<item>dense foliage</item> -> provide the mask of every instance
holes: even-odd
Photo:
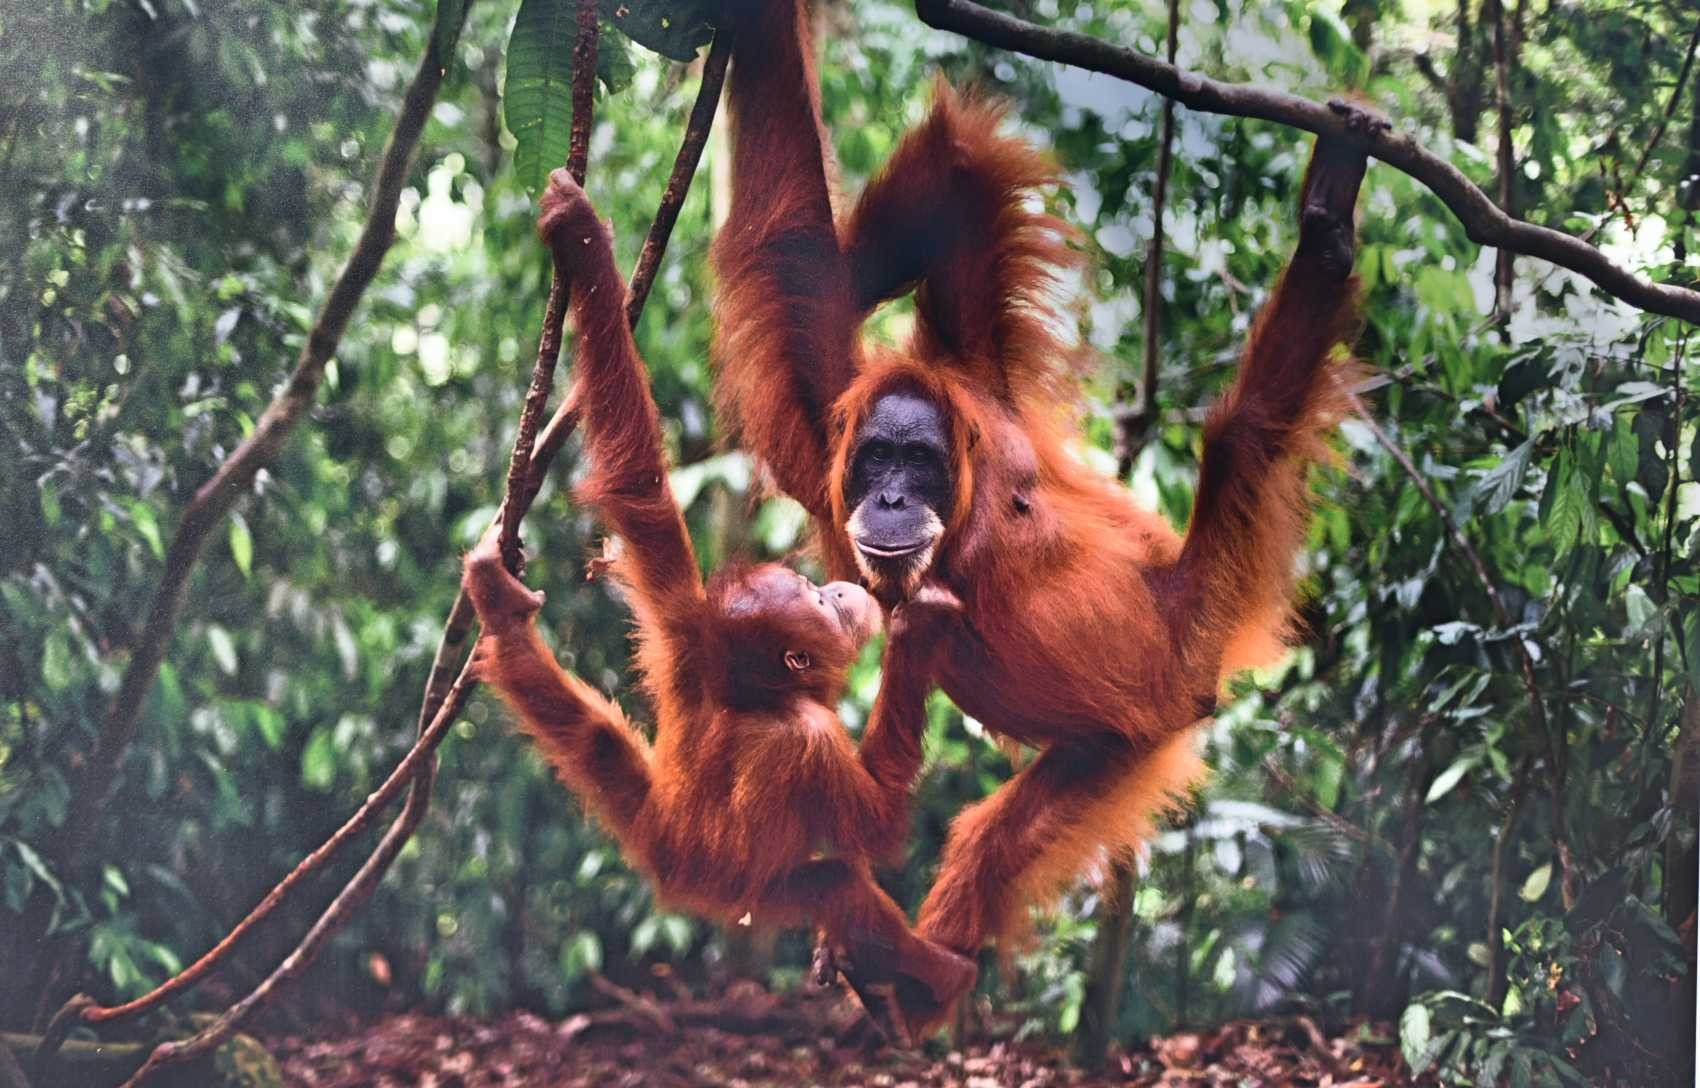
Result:
[[[0,9],[0,970],[0,1027],[23,1028],[78,986],[109,998],[139,994],[205,948],[371,790],[405,749],[462,550],[492,517],[548,281],[530,189],[560,149],[529,150],[515,106],[566,116],[561,74],[534,56],[503,112],[512,25],[548,25],[540,0],[474,4],[397,217],[399,240],[341,344],[313,413],[216,534],[115,781],[83,774],[186,501],[266,408],[360,224],[366,187],[406,76],[432,30],[431,5],[415,1],[54,0]],[[1245,684],[1205,737],[1215,776],[1193,814],[1160,835],[1136,876],[1118,1038],[1291,1009],[1396,1022],[1410,1062],[1457,1083],[1664,1078],[1692,1056],[1696,741],[1700,736],[1700,347],[1682,322],[1649,318],[1540,261],[1517,260],[1506,313],[1495,314],[1495,253],[1473,246],[1441,203],[1405,175],[1374,165],[1362,203],[1363,356],[1378,377],[1366,421],[1349,422],[1310,552],[1310,637],[1284,668]],[[1528,219],[1584,234],[1652,277],[1694,283],[1700,231],[1700,80],[1685,69],[1695,14],[1666,0],[1441,5],[1421,0],[1204,0],[1180,5],[1179,62],[1210,74],[1324,97],[1351,87],[1496,194],[1497,77],[1506,77],[1515,205]],[[590,998],[586,974],[801,977],[802,939],[765,947],[662,910],[483,697],[448,740],[430,818],[372,904],[337,941],[297,999],[561,1013]],[[986,49],[924,28],[906,5],[828,3],[822,96],[847,187],[861,182],[923,110],[935,71],[1009,94],[1024,132],[1054,147],[1070,182],[1056,198],[1092,252],[1088,334],[1105,359],[1087,428],[1107,467],[1145,354],[1140,319],[1162,100],[1130,85]],[[1132,486],[1180,523],[1190,501],[1201,407],[1229,375],[1249,321],[1289,249],[1303,133],[1181,109],[1165,217],[1159,418],[1131,463]],[[790,551],[802,519],[718,443],[707,399],[711,288],[705,262],[725,156],[711,143],[638,334],[673,441],[679,492],[704,559]],[[665,183],[697,71],[608,32],[588,186],[630,266]],[[564,465],[526,523],[549,636],[572,667],[643,715],[631,686],[621,603],[580,577],[597,532],[568,498]],[[1083,887],[983,986],[1038,1031],[1072,1032],[1085,1002],[1101,898]],[[924,891],[948,819],[1011,772],[1007,754],[938,697],[910,860],[890,885],[911,906]],[[1025,15],[1161,53],[1162,4],[1037,2]],[[262,975],[357,862],[346,858],[221,976],[230,988]],[[678,58],[702,42],[704,4],[687,20],[631,35]],[[107,790],[113,798],[91,843],[70,849],[67,817]],[[878,683],[870,656],[845,717],[858,723]],[[1516,48],[1496,73],[1495,22]]]

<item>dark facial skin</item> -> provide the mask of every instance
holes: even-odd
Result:
[[[950,499],[951,483],[946,428],[941,413],[929,399],[910,392],[890,392],[876,401],[854,436],[845,498],[852,513],[849,532],[864,562],[874,566],[907,565],[928,552],[943,530],[944,512]]]

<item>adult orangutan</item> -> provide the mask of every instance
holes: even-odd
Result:
[[[606,698],[561,669],[534,627],[541,599],[504,568],[494,527],[465,560],[464,581],[482,624],[474,675],[499,689],[563,781],[616,837],[630,863],[649,878],[664,901],[725,923],[744,917],[758,925],[819,924],[847,958],[845,973],[884,1026],[906,1035],[894,995],[913,1007],[949,1000],[971,984],[976,970],[970,960],[911,933],[903,913],[872,879],[869,862],[889,858],[907,835],[907,799],[918,769],[933,655],[943,628],[954,622],[956,602],[941,592],[924,593],[894,615],[880,692],[860,748],[852,744],[836,712],[851,661],[881,626],[881,610],[861,587],[843,581],[820,587],[778,564],[723,571],[705,586],[667,477],[658,415],[624,315],[625,293],[606,230],[571,175],[557,170],[544,199],[539,228],[571,286],[571,302],[581,339],[578,380],[592,474],[578,490],[624,541],[614,566],[637,615],[639,660],[657,723],[653,749]]]
[[[1096,858],[1137,845],[1155,816],[1200,776],[1188,728],[1211,713],[1224,676],[1274,658],[1287,632],[1310,497],[1306,479],[1343,407],[1343,344],[1355,325],[1354,206],[1366,163],[1360,150],[1340,140],[1319,140],[1301,187],[1298,248],[1254,326],[1236,383],[1208,417],[1195,509],[1185,538],[1076,455],[1077,371],[1085,355],[1057,297],[1059,274],[1074,262],[1067,227],[1038,210],[1037,190],[1057,180],[1053,163],[1029,145],[998,132],[1002,109],[938,87],[934,108],[845,215],[834,219],[807,13],[801,0],[757,0],[740,13],[730,86],[734,159],[732,212],[717,241],[717,397],[723,412],[785,490],[812,514],[830,574],[861,578],[887,607],[911,594],[923,577],[945,585],[963,601],[966,621],[950,629],[938,679],[959,706],[997,734],[1043,750],[1001,790],[957,817],[918,923],[918,933],[967,955],[1021,923],[1023,907],[1054,895]],[[898,350],[859,341],[857,330],[874,306],[914,290],[915,331]],[[1335,106],[1355,128],[1383,123],[1342,102]],[[919,1023],[944,1017],[948,1004],[909,1010]]]

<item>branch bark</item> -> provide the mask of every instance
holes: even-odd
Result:
[[[703,66],[700,88],[687,124],[686,132],[659,209],[642,248],[630,285],[627,304],[628,321],[635,328],[651,289],[661,261],[712,128],[731,53],[733,34],[725,29],[715,35]]]
[[[959,33],[989,45],[1114,76],[1160,93],[1192,108],[1220,114],[1272,121],[1361,145],[1368,154],[1422,182],[1457,216],[1472,241],[1539,258],[1583,275],[1607,293],[1641,309],[1700,324],[1700,292],[1639,277],[1577,237],[1508,216],[1462,172],[1405,135],[1390,131],[1362,134],[1350,130],[1340,115],[1323,103],[1274,89],[1214,80],[1136,51],[1075,32],[1043,27],[966,0],[916,0],[917,14],[930,26]]]
[[[518,498],[524,494],[535,447],[536,434],[548,400],[561,349],[570,284],[559,268],[553,266],[537,356],[511,455],[504,501],[499,516],[502,525],[499,539],[504,565],[517,576],[523,573],[524,559],[518,528],[524,512]],[[566,169],[582,187],[586,173],[599,29],[595,0],[578,0],[572,90],[573,112]]]

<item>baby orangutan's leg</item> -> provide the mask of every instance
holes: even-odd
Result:
[[[914,935],[903,912],[875,882],[866,864],[855,864],[839,859],[823,859],[805,863],[768,888],[766,907],[785,920],[806,918],[825,930],[824,945],[831,953],[817,956],[816,976],[841,971],[879,1026],[900,1045],[912,1045],[916,1041],[904,1007],[947,1008],[971,988],[978,972],[974,962],[942,946]]]

